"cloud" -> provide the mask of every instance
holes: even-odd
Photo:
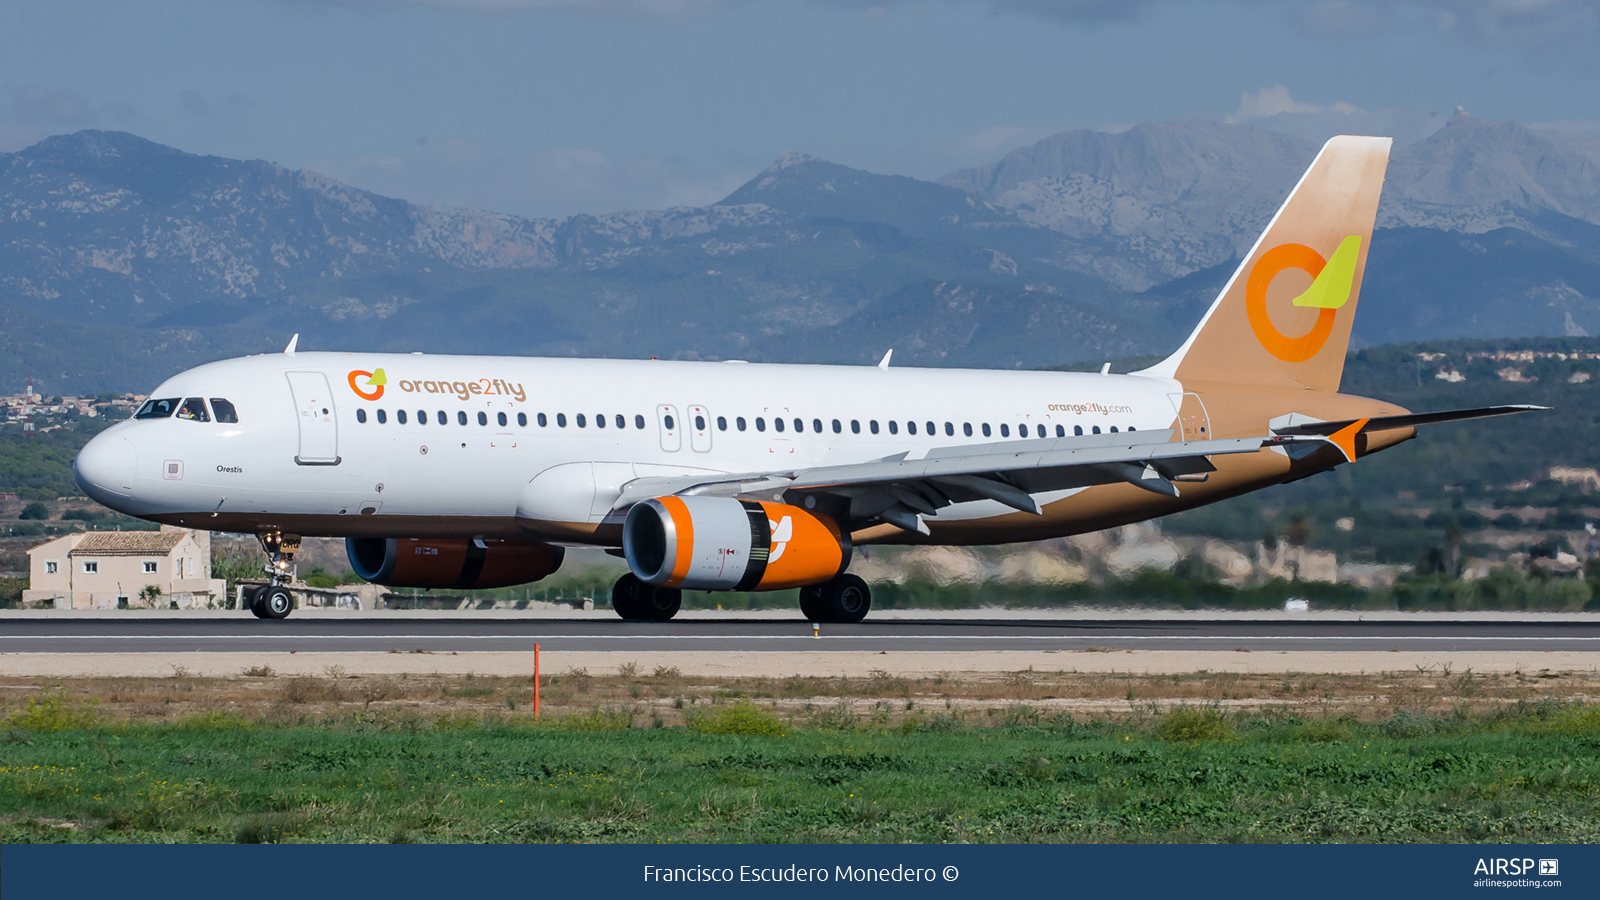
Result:
[[[592,148],[565,148],[531,152],[498,151],[468,140],[447,139],[406,146],[399,155],[312,160],[305,167],[360,188],[420,203],[470,207],[533,217],[554,217],[584,213],[706,205],[720,200],[757,173],[758,169],[706,173],[694,170],[681,161],[663,158],[614,159]]]
[[[1319,144],[1337,134],[1373,134],[1393,137],[1401,145],[1424,139],[1446,123],[1447,117],[1426,108],[1397,108],[1369,111],[1342,100],[1326,106],[1294,99],[1288,88],[1282,85],[1264,87],[1253,93],[1242,93],[1238,109],[1223,120],[1231,124],[1248,124],[1295,135]]]
[[[869,167],[875,171],[884,171],[928,179],[936,178],[954,170],[989,164],[1018,148],[1029,145],[1061,131],[1061,127],[1044,127],[995,125],[951,137],[890,148],[871,161]]]
[[[1528,123],[1528,127],[1535,129],[1570,133],[1584,136],[1591,139],[1600,140],[1600,121],[1588,120],[1558,120],[1554,121]]]
[[[206,98],[198,92],[191,90],[185,90],[180,93],[180,102],[183,109],[187,112],[199,118],[207,120],[213,119],[210,105]]]
[[[345,5],[369,7],[407,7],[422,6],[479,13],[516,13],[546,11],[571,12],[595,17],[636,18],[660,21],[680,21],[719,14],[752,0],[341,0]],[[1093,25],[1136,19],[1146,8],[1171,0],[949,0],[953,3],[984,6],[996,14],[1018,14],[1066,24]],[[815,6],[832,6],[861,11],[870,18],[881,18],[893,7],[910,5],[920,0],[808,0]]]
[[[97,120],[97,116],[88,100],[76,91],[61,89],[51,89],[35,84],[29,84],[18,87],[6,86],[0,93],[6,101],[0,104],[0,120],[14,124],[44,126],[61,129],[78,129],[92,126]]]

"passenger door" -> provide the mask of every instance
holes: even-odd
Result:
[[[300,465],[339,465],[337,429],[334,401],[326,377],[320,372],[287,372],[287,376],[296,410],[299,429],[299,450],[294,461]]]
[[[1185,441],[1207,440],[1211,437],[1210,433],[1208,415],[1198,394],[1191,392],[1169,395],[1178,417],[1179,439]]]

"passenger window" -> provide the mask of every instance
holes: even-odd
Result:
[[[457,415],[458,425],[464,426],[468,424],[468,417],[465,411],[458,411]]]
[[[1036,437],[1043,438],[1047,436],[1045,426],[1041,424],[1036,426]]]
[[[527,417],[525,413],[519,412],[517,415],[517,420],[519,427],[526,427],[527,423]]]
[[[909,421],[907,424],[907,433],[911,435],[917,435],[917,423],[913,421]]]
[[[488,418],[485,412],[480,411],[477,415],[477,421],[480,426],[487,426],[488,422]]]
[[[186,399],[176,413],[177,418],[200,422],[209,422],[210,418],[204,403],[199,397]]]
[[[597,428],[606,428],[606,416],[603,414],[597,414],[595,417],[595,423]]]
[[[645,418],[641,415],[636,415],[634,420],[636,428],[642,430],[645,428]]]
[[[953,423],[947,422],[945,424],[945,431],[947,436],[954,436],[954,428]]]
[[[898,433],[898,425],[896,421],[890,420],[888,423],[888,430],[891,435]]]
[[[933,436],[937,434],[936,424],[930,421],[926,423],[926,432],[929,436]]]
[[[406,410],[400,409],[402,410],[397,410],[396,418],[398,424],[403,425],[407,424],[408,419]]]
[[[1126,431],[1133,432],[1137,429],[1133,426],[1129,426]]]
[[[727,421],[725,417],[719,416],[717,419],[717,426],[719,431],[727,431]]]
[[[210,402],[215,419],[218,423],[237,424],[238,420],[235,406],[229,401],[222,398],[211,398]]]
[[[180,398],[167,398],[165,399],[155,399],[147,400],[135,415],[134,419],[158,419],[171,417],[180,402]]]
[[[503,412],[497,413],[497,422],[499,426],[504,427],[508,425],[508,416]]]
[[[1059,424],[1055,426],[1055,433],[1057,438],[1065,437],[1065,427]]]
[[[356,413],[356,419],[358,423],[365,424],[367,420],[367,415],[365,409],[357,408]]]
[[[796,418],[793,421],[795,433],[804,433],[804,425],[803,420]]]
[[[746,430],[746,420],[742,417],[737,417],[735,420],[736,427],[738,431],[742,432]]]
[[[563,428],[567,427],[567,419],[564,413],[558,413],[556,416],[556,420],[557,426]]]
[[[1092,434],[1100,434],[1101,430],[1099,426],[1092,426]]]
[[[1006,424],[1002,424],[1000,427],[1000,433],[1002,437],[1009,437],[1009,426]]]
[[[833,419],[831,423],[833,432],[836,434],[842,433],[842,425],[841,421],[837,419]]]
[[[814,433],[823,433],[823,428],[822,423],[820,419],[814,419],[812,425]],[[835,420],[835,431],[838,431],[838,424]]]
[[[1111,433],[1118,433],[1118,427],[1116,426],[1111,426],[1109,430],[1110,430]]]
[[[671,431],[675,429],[675,421],[673,415],[666,415],[663,419],[663,424],[668,431]],[[578,416],[579,422],[579,426],[582,427],[582,416]]]
[[[1074,425],[1074,436],[1082,436],[1084,433],[1083,429],[1081,425]]]
[[[620,414],[615,414],[615,426],[619,429],[626,429],[626,419],[624,415]]]
[[[963,424],[963,432],[965,436],[969,437],[973,436],[973,428],[970,422]]]
[[[776,431],[781,432],[785,431],[785,423],[783,419],[779,418],[774,418],[774,427]]]
[[[861,428],[859,420],[851,419],[851,430],[853,434],[858,434],[861,432]]]
[[[436,420],[439,425],[448,425],[448,416],[446,412],[440,409],[436,414]]]
[[[987,423],[983,423],[981,427],[983,436],[987,437],[991,436],[991,426]]]
[[[376,412],[376,416],[378,424],[386,424],[387,418],[386,411],[380,408]]]
[[[586,416],[580,413],[575,415],[575,422],[578,428],[585,428],[587,424]],[[670,430],[673,427],[669,416],[669,421],[667,422],[667,426]]]
[[[1019,426],[1018,434],[1020,438],[1026,438],[1028,435],[1028,427],[1025,423]]]
[[[870,432],[873,434],[879,434],[879,423],[875,420],[870,420],[869,424]]]
[[[695,425],[695,430],[702,432],[706,430],[706,421],[703,415],[697,414],[694,419]]]
[[[755,420],[755,424],[757,432],[764,432],[766,429],[766,424],[764,418],[758,416]]]
[[[426,425],[429,421],[429,417],[426,411],[422,410],[418,410],[416,416],[419,425]]]

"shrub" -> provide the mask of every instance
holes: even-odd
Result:
[[[13,714],[8,721],[11,726],[38,733],[92,728],[100,723],[100,717],[92,704],[75,705],[67,704],[60,695],[43,696],[26,699],[24,709]]]
[[[40,501],[35,501],[26,505],[18,516],[19,519],[26,520],[46,520],[50,518],[48,509],[44,503]]]
[[[557,727],[570,731],[593,732],[620,731],[632,727],[632,715],[627,710],[613,707],[602,708],[595,708],[586,713],[579,713],[563,717],[557,720]]]
[[[700,734],[717,735],[738,735],[776,737],[786,736],[786,727],[770,710],[745,702],[717,710],[709,710],[691,717],[688,723],[690,730]]]
[[[1160,740],[1171,742],[1193,742],[1229,740],[1235,736],[1235,731],[1219,710],[1184,706],[1172,710],[1161,719],[1154,730],[1154,735]]]

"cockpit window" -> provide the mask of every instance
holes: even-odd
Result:
[[[211,398],[210,401],[215,420],[220,423],[236,424],[238,420],[235,406],[229,401],[222,398]]]
[[[197,397],[186,398],[176,414],[177,418],[201,422],[209,422],[210,418],[202,399]]]
[[[135,419],[157,419],[171,417],[180,402],[180,398],[168,398],[164,399],[148,399],[135,415]]]

